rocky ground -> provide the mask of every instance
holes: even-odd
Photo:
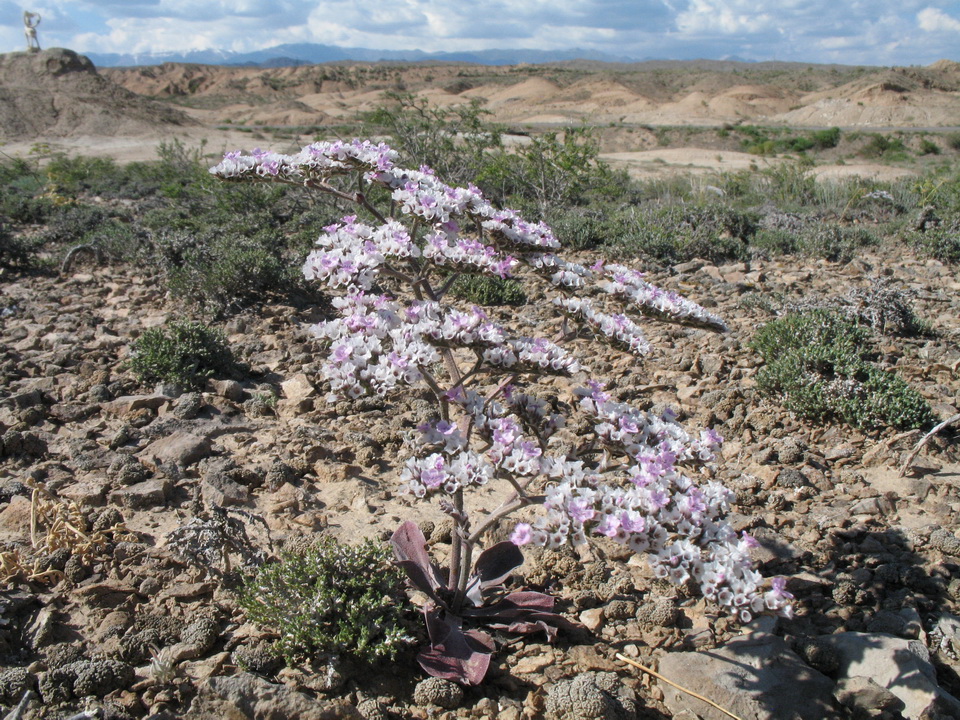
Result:
[[[87,709],[109,718],[539,718],[717,718],[730,717],[617,658],[633,659],[744,718],[960,718],[960,536],[960,455],[948,429],[929,442],[902,479],[898,467],[922,433],[862,433],[846,426],[803,422],[758,395],[754,382],[760,359],[747,345],[754,331],[787,302],[841,296],[881,275],[914,294],[914,310],[936,330],[929,338],[880,337],[881,362],[912,382],[945,420],[960,406],[960,280],[956,270],[889,244],[846,265],[794,258],[718,267],[697,261],[650,275],[653,281],[688,294],[725,318],[732,329],[725,337],[691,329],[649,326],[654,352],[644,363],[586,346],[595,375],[614,378],[616,395],[644,407],[671,405],[690,428],[715,427],[727,440],[715,473],[737,492],[732,522],[761,541],[756,557],[766,575],[784,575],[798,600],[796,618],[738,628],[698,600],[653,580],[643,561],[604,544],[583,552],[531,553],[523,570],[525,582],[556,594],[562,613],[583,626],[552,645],[502,636],[487,683],[465,691],[444,681],[425,680],[410,654],[373,672],[353,666],[283,669],[266,656],[267,633],[246,622],[235,597],[236,582],[224,566],[224,542],[232,522],[244,523],[251,545],[269,552],[302,546],[323,531],[345,540],[387,536],[405,519],[416,518],[441,557],[450,537],[440,514],[402,496],[397,479],[401,433],[424,418],[430,407],[418,396],[330,407],[316,382],[317,354],[305,327],[323,316],[317,307],[269,303],[228,320],[229,343],[250,369],[236,378],[218,378],[202,394],[142,386],[122,364],[136,335],[178,314],[153,277],[133,268],[76,266],[66,275],[0,275],[0,543],[4,588],[0,592],[0,703],[12,708],[29,689],[40,695],[22,717],[62,718]],[[534,297],[526,307],[491,311],[510,321],[536,326],[543,310]],[[170,533],[191,523],[204,525],[206,546],[177,544]]]

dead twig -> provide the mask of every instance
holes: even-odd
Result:
[[[18,705],[11,710],[4,718],[4,720],[20,720],[24,717],[29,705],[36,695],[32,690],[26,690]]]
[[[902,466],[899,473],[899,477],[904,477],[909,469],[911,464],[921,450],[932,437],[948,426],[960,420],[960,414],[956,414],[936,426],[923,437],[908,456]]]
[[[707,698],[673,682],[655,671],[618,653],[615,656],[622,661],[627,663],[647,673],[681,691],[693,697],[706,703],[727,715],[735,720],[743,720],[743,719],[712,701]]]
[[[60,272],[62,275],[67,273],[71,267],[77,255],[83,252],[88,252],[95,258],[96,262],[103,263],[103,254],[101,249],[94,245],[86,244],[73,247],[67,254],[61,266]]]

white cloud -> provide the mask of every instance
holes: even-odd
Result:
[[[920,11],[917,15],[917,23],[922,30],[929,32],[960,32],[960,20],[953,17],[936,8],[928,7]]]
[[[876,64],[925,64],[941,57],[957,57],[956,33],[960,30],[956,0],[618,0],[376,0],[28,0],[43,17],[40,33],[44,47],[58,45],[84,52],[184,51],[194,49],[258,50],[283,43],[305,42],[395,50],[453,51],[514,48],[533,49],[570,49],[576,47],[636,58],[740,57],[757,60],[769,59]],[[0,51],[21,49],[22,39],[19,3],[0,0]]]

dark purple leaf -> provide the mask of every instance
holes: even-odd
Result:
[[[484,633],[477,631],[463,631],[460,618],[451,615],[436,607],[427,607],[424,612],[431,643],[430,647],[422,650],[417,657],[419,663],[429,675],[457,681],[469,685],[478,685],[484,678],[488,670],[494,645],[492,639]]]
[[[397,561],[397,565],[405,570],[412,583],[420,590],[439,602],[436,591],[444,586],[443,579],[438,569],[431,561],[426,549],[426,540],[420,528],[414,522],[406,521],[391,535],[391,542]]]
[[[507,541],[494,545],[483,552],[477,559],[474,566],[474,575],[478,577],[482,588],[503,583],[513,570],[522,565],[524,560],[522,552],[514,543]]]

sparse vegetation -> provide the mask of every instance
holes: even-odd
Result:
[[[286,554],[279,561],[266,564],[247,578],[240,596],[240,604],[249,620],[277,635],[275,650],[291,666],[313,658],[323,659],[342,655],[361,662],[370,663],[393,658],[411,641],[403,615],[402,573],[390,560],[390,552],[383,546],[370,541],[352,547],[325,536],[312,548],[300,554]]]
[[[230,373],[235,367],[233,355],[222,332],[200,323],[186,320],[174,320],[166,327],[157,327],[146,330],[133,344],[127,365],[142,383],[166,382],[175,384],[184,389],[201,388],[208,377]]]
[[[765,365],[757,376],[757,385],[762,393],[780,400],[786,408],[801,416],[818,422],[836,418],[853,426],[866,429],[889,427],[904,429],[922,428],[932,424],[934,417],[928,403],[898,376],[879,367],[869,360],[872,350],[869,330],[840,312],[823,310],[789,314],[764,326],[755,336],[751,344],[764,358]]]

